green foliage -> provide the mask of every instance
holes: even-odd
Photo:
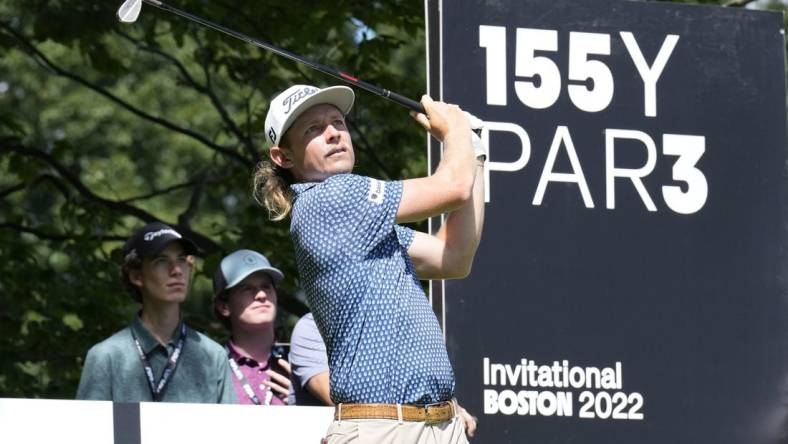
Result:
[[[132,230],[153,219],[175,225],[195,239],[205,254],[196,264],[193,288],[183,310],[188,323],[220,340],[227,334],[212,316],[210,277],[221,255],[240,247],[262,250],[287,276],[280,295],[279,338],[286,340],[295,318],[306,309],[296,294],[299,287],[287,223],[272,223],[250,196],[250,174],[258,159],[266,157],[262,127],[269,98],[294,82],[328,85],[338,81],[256,47],[146,5],[135,25],[118,24],[114,15],[122,0],[95,2],[52,0],[5,0],[0,3],[0,265],[0,397],[73,398],[87,348],[128,324],[138,307],[123,290],[119,277],[118,250]],[[409,0],[312,2],[294,9],[292,1],[177,0],[179,8],[416,99],[425,91],[423,2]],[[427,171],[423,133],[401,107],[359,90],[350,121],[357,158],[357,173],[385,178],[413,177]],[[785,9],[784,1],[760,1],[768,8]]]
[[[70,2],[51,0],[10,0],[0,3],[0,218],[0,357],[0,397],[72,398],[75,392],[84,356],[90,346],[128,324],[138,307],[123,290],[119,277],[118,250],[132,230],[151,220],[161,220],[191,234],[205,254],[196,264],[192,290],[183,310],[188,323],[222,341],[226,334],[212,315],[210,278],[223,254],[242,247],[260,250],[287,274],[280,296],[279,337],[286,341],[297,317],[307,309],[296,293],[299,285],[286,222],[273,223],[251,197],[250,176],[255,163],[266,154],[261,129],[270,96],[296,82],[326,85],[339,82],[261,49],[146,5],[137,23],[128,26],[117,23],[114,13],[121,2]],[[406,0],[381,2],[342,1],[310,8],[292,8],[292,2],[272,0],[264,2],[181,0],[176,7],[415,98],[423,93],[423,5]],[[360,174],[394,178],[425,171],[423,134],[400,106],[360,92],[352,119]],[[364,25],[375,31],[364,42],[356,38],[358,28]]]

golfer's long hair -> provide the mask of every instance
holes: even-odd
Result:
[[[268,211],[270,220],[279,221],[287,217],[292,208],[293,193],[290,189],[290,185],[294,183],[294,179],[290,171],[273,164],[268,161],[260,161],[256,167],[253,176],[253,193],[256,201],[265,207]]]

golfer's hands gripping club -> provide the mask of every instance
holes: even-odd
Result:
[[[475,157],[483,161],[487,156],[487,150],[480,138],[480,133],[483,127],[483,122],[471,114],[462,110],[459,106],[435,101],[425,94],[421,102],[425,110],[426,114],[411,111],[411,116],[433,136],[441,142],[445,142],[450,133],[466,135],[470,130]]]

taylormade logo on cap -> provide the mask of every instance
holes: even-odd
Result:
[[[171,243],[175,241],[179,242],[182,247],[184,252],[189,255],[198,253],[198,249],[194,243],[171,227],[161,222],[151,222],[136,230],[127,241],[123,248],[123,253],[126,255],[134,253],[141,257],[152,257],[162,252]]]
[[[296,119],[305,111],[314,105],[323,104],[330,104],[336,107],[345,115],[349,112],[352,107],[355,97],[352,89],[345,86],[335,86],[322,89],[308,85],[294,85],[277,95],[271,102],[265,121],[265,134],[268,142],[273,146],[281,142],[283,135]]]
[[[162,229],[157,231],[152,232],[148,232],[142,237],[146,241],[151,241],[162,235],[166,234],[170,234],[180,239],[182,237],[179,233],[172,229]]]

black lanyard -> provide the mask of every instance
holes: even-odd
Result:
[[[234,375],[238,380],[240,382],[245,393],[256,406],[261,404],[260,398],[255,393],[251,385],[245,377],[238,364],[232,356],[228,346],[226,347],[228,354],[228,361]],[[270,389],[266,389],[264,404],[266,405],[270,405],[273,397],[273,393]]]
[[[186,334],[186,326],[182,322],[181,327],[180,336],[176,347],[169,359],[157,384],[155,380],[152,367],[146,357],[138,340],[132,329],[132,335],[147,378],[153,399],[156,402],[160,401],[164,391],[172,375],[176,369],[179,357],[185,344]]]

